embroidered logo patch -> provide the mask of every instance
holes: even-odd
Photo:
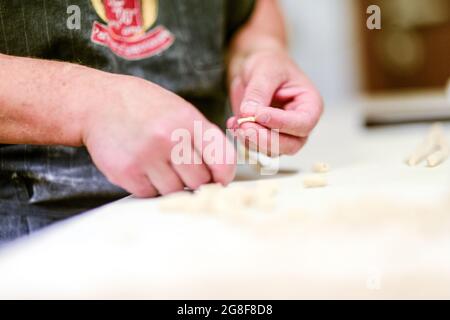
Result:
[[[158,14],[158,0],[91,0],[93,6],[99,16],[106,24],[95,21],[92,28],[91,40],[95,43],[107,47],[118,56],[128,60],[139,60],[151,57],[168,49],[173,43],[175,39],[174,35],[162,25],[150,29],[156,21]]]

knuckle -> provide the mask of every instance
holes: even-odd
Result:
[[[102,164],[101,168],[100,168],[103,173],[109,182],[115,185],[123,187],[125,182],[127,178],[135,172],[137,168],[137,164],[135,160],[131,157],[119,157],[116,159],[110,159]]]
[[[149,137],[150,143],[153,145],[157,145],[162,146],[166,145],[170,143],[171,134],[170,129],[166,126],[160,125],[156,125],[150,130]]]
[[[198,189],[201,186],[206,184],[210,182],[211,178],[208,172],[205,173],[201,172],[203,173],[199,173],[195,180],[190,183],[189,183],[188,187],[194,190]]]
[[[235,175],[236,169],[235,165],[229,164],[225,165],[220,165],[218,171],[217,169],[214,175],[215,181],[216,182],[221,183],[225,185],[227,185],[233,180]]]
[[[302,144],[300,138],[286,137],[286,139],[280,143],[279,153],[286,155],[295,155],[301,148]]]
[[[185,190],[184,189],[184,185],[177,183],[172,183],[174,184],[169,184],[164,187],[160,192],[163,195],[167,195],[173,193],[174,193]]]
[[[155,125],[150,129],[150,134],[152,138],[159,140],[165,139],[165,138],[167,135],[168,131],[166,127],[161,125],[157,125],[159,124]]]
[[[154,190],[150,188],[148,188],[140,187],[133,191],[132,194],[140,198],[151,198],[156,196],[157,194],[158,193]]]
[[[126,177],[132,175],[137,169],[139,164],[137,162],[134,157],[130,157],[128,158],[123,160],[119,163],[118,164],[117,171],[120,176]]]

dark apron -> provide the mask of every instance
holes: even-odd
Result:
[[[175,39],[171,45],[155,55],[135,60],[119,56],[110,47],[93,42],[91,38],[94,23],[107,24],[89,0],[0,0],[0,52],[5,54],[73,62],[114,73],[138,76],[154,82],[182,96],[193,103],[210,119],[219,124],[223,124],[225,110],[225,73],[224,58],[228,40],[233,33],[248,17],[253,7],[253,1],[201,0],[159,0],[156,20],[146,32],[151,32],[152,28],[163,26]],[[93,164],[85,148],[58,146],[0,145],[0,242],[12,239],[40,228],[53,222],[118,199],[128,195],[125,191],[109,183],[103,175]],[[67,19],[71,16],[67,12],[68,5],[77,5],[81,10],[81,29],[68,30]]]

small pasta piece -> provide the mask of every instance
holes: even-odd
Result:
[[[438,166],[447,160],[450,155],[450,147],[445,135],[442,129],[441,128],[441,133],[436,138],[436,143],[438,147],[438,150],[427,157],[427,163],[428,167],[434,167]]]
[[[438,166],[447,160],[448,156],[449,158],[450,151],[448,147],[444,147],[439,150],[433,153],[427,157],[427,163],[428,167],[434,167]]]
[[[439,122],[432,125],[432,126],[423,142],[416,147],[412,154],[408,157],[406,162],[410,166],[415,166],[425,160],[430,156],[437,151],[439,151],[439,147],[441,146],[444,139],[444,131],[442,126]]]
[[[254,122],[252,123],[256,122],[256,118],[254,117],[248,117],[244,118],[241,118],[237,120],[238,125],[240,125],[244,123],[250,122]]]
[[[434,152],[436,151],[436,147],[433,145],[424,143],[416,148],[416,149],[411,156],[409,156],[407,160],[407,164],[410,166],[415,166],[417,165],[429,156]]]
[[[322,162],[318,162],[314,164],[312,168],[312,171],[316,173],[326,173],[330,171],[330,165],[326,163]]]
[[[324,187],[328,185],[328,182],[325,176],[324,175],[320,175],[316,174],[315,175],[311,175],[304,177],[303,182],[304,187],[307,188],[317,188]]]

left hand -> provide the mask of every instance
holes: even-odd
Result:
[[[285,154],[290,155],[297,153],[303,146],[311,132],[316,125],[323,111],[323,103],[318,91],[306,76],[297,66],[285,50],[273,50],[254,53],[238,62],[232,62],[231,69],[234,70],[230,87],[230,98],[234,116],[227,120],[227,128],[249,130],[258,132],[257,136],[247,135],[245,143],[249,148],[273,156]],[[271,150],[270,129],[278,129],[280,133],[279,138],[279,150]],[[252,116],[256,118],[256,123],[244,123],[239,126],[236,119]]]

